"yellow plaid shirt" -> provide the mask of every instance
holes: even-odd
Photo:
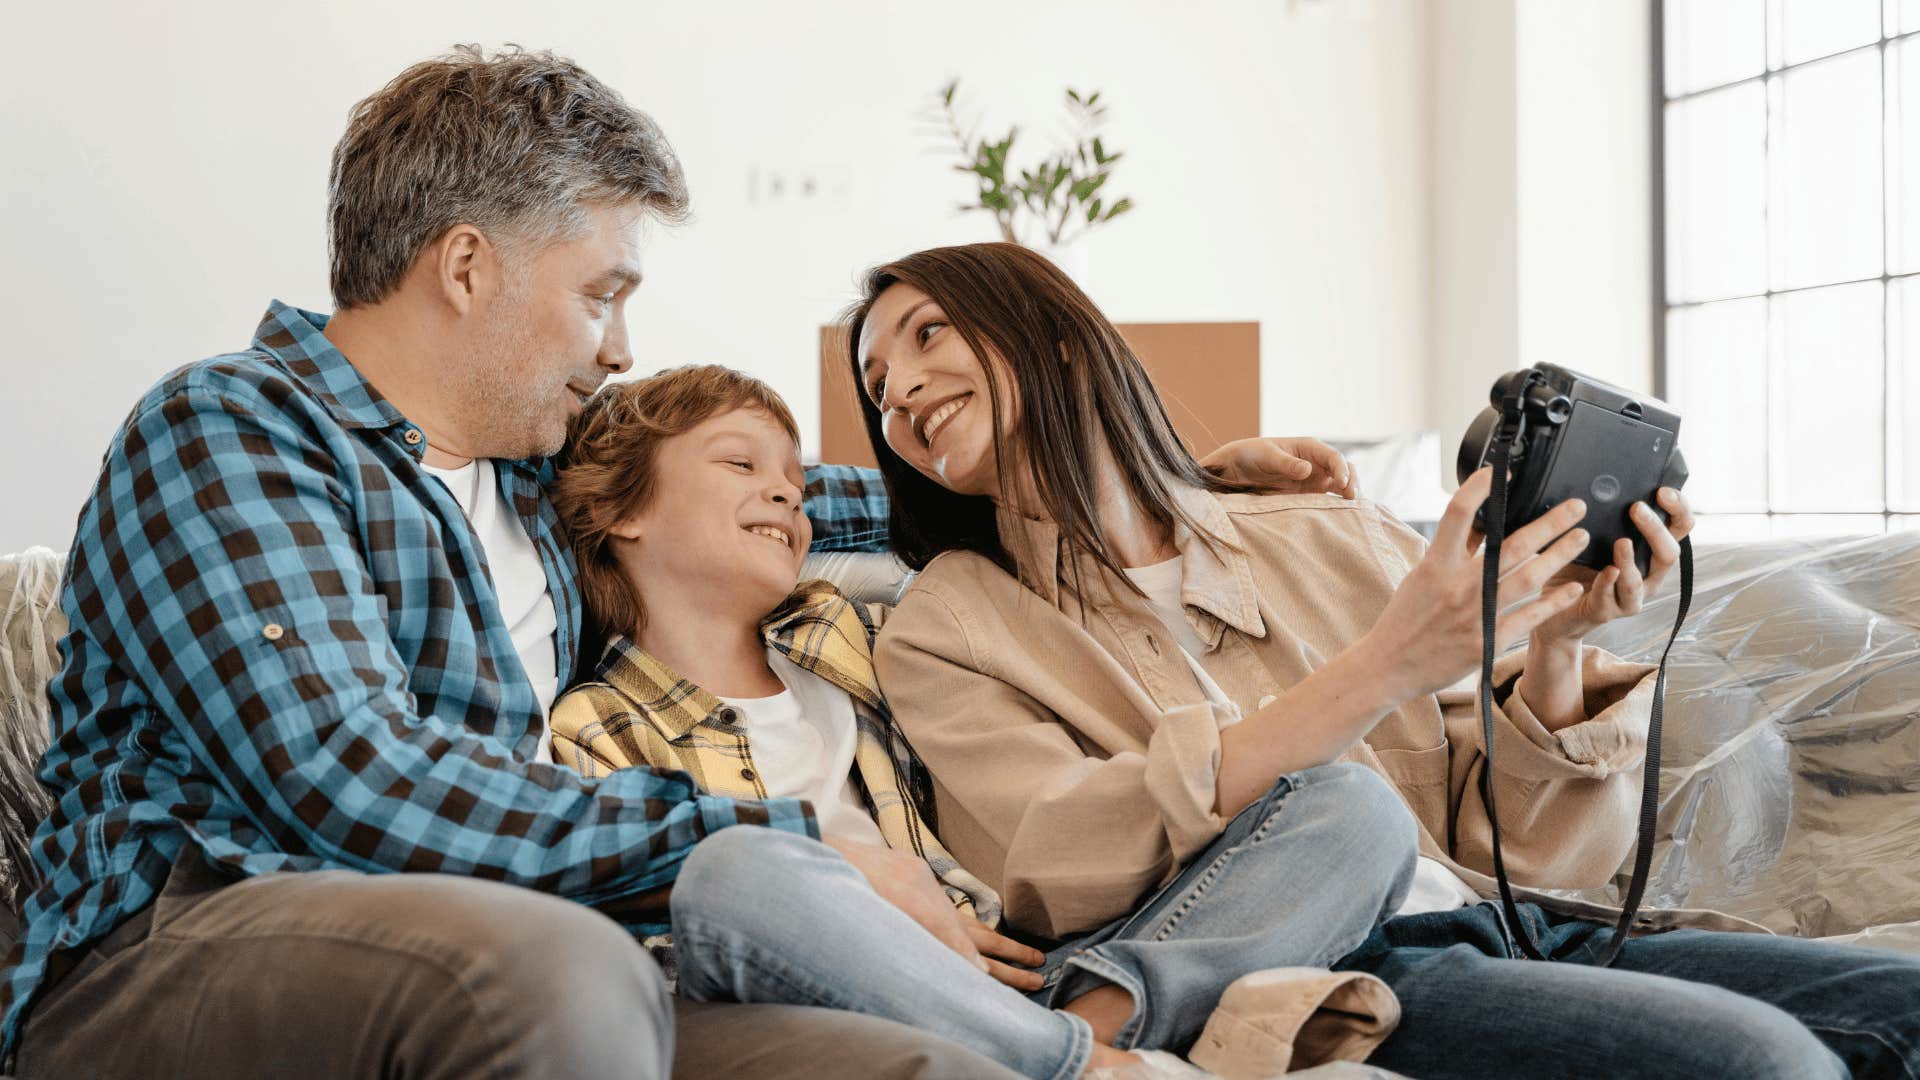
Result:
[[[879,688],[872,661],[873,621],[869,612],[823,580],[804,582],[761,623],[768,647],[850,695],[857,725],[854,778],[887,845],[923,857],[956,905],[993,927],[999,923],[1001,907],[997,893],[953,859],[930,826],[933,802],[930,776],[896,726]],[[551,716],[554,760],[590,777],[637,765],[688,772],[703,792],[745,799],[766,799],[765,777],[753,763],[750,730],[711,692],[685,679],[624,636],[610,642],[595,681],[578,684],[555,704]]]

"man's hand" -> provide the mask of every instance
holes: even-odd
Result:
[[[939,941],[1003,983],[1023,991],[1037,989],[1044,983],[1039,973],[1009,966],[1004,960],[1036,967],[1044,958],[1038,951],[1005,938],[956,907],[923,860],[911,854],[834,836],[821,838],[866,878],[880,898],[895,906]]]
[[[1201,466],[1223,479],[1276,493],[1313,493],[1328,492],[1352,499],[1358,495],[1357,474],[1344,456],[1323,442],[1312,438],[1294,437],[1290,438],[1249,438],[1226,443],[1199,461]]]

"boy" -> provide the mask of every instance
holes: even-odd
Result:
[[[592,777],[635,765],[685,771],[704,792],[748,798],[798,797],[815,806],[825,847],[795,836],[768,846],[736,829],[708,838],[687,858],[671,901],[675,949],[649,941],[687,998],[802,1002],[897,1017],[978,1050],[1032,1077],[1204,1075],[1169,1053],[1126,1053],[1094,1043],[1084,1019],[1031,1002],[1019,991],[1038,990],[1040,953],[995,933],[1001,903],[991,889],[955,862],[930,829],[931,781],[891,720],[870,661],[876,611],[848,600],[826,581],[797,582],[812,532],[803,510],[797,427],[781,398],[759,381],[722,367],[698,365],[603,389],[576,419],[552,494],[576,556],[587,611],[584,656],[601,658],[595,676],[564,694],[552,710],[553,760]],[[822,973],[809,987],[766,977],[751,959],[754,949],[778,950],[788,934],[845,938],[846,969]],[[795,913],[789,930],[745,936],[724,907],[738,903]],[[794,883],[776,868],[807,859],[806,887],[831,897],[788,895]],[[739,866],[767,868],[740,882]]]

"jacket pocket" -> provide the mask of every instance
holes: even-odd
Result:
[[[1448,828],[1449,806],[1448,792],[1450,745],[1443,743],[1437,746],[1421,749],[1382,749],[1374,751],[1386,776],[1407,803],[1421,825],[1434,837],[1443,841],[1452,831]]]

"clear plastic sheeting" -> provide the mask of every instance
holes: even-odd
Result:
[[[1852,936],[1856,942],[1920,952],[1920,532],[1849,541],[1782,541],[1699,549],[1693,609],[1670,660],[1665,717],[1660,832],[1646,904],[1719,910],[1754,920],[1777,932],[1807,937]],[[1678,571],[1639,615],[1606,627],[1589,640],[1622,656],[1656,663],[1676,614]],[[1631,859],[1610,887],[1572,894],[1617,904],[1630,872]]]
[[[905,564],[891,553],[855,552],[828,552],[807,555],[800,573],[801,580],[824,577],[850,598],[861,603],[890,605],[896,603],[911,576]]]

